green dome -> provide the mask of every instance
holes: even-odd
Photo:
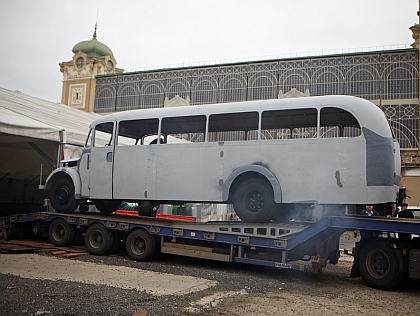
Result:
[[[95,31],[92,40],[83,41],[78,43],[73,47],[72,52],[75,54],[80,51],[84,53],[90,58],[95,58],[107,56],[113,56],[113,54],[110,48],[96,39],[96,24],[95,26]]]

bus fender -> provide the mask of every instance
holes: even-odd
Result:
[[[45,189],[51,189],[52,184],[54,183],[56,178],[57,179],[65,175],[70,177],[73,182],[75,191],[75,197],[76,199],[80,199],[81,195],[81,182],[80,177],[78,173],[75,169],[71,168],[59,168],[55,170],[48,176],[48,177],[44,185]]]
[[[252,172],[257,173],[265,177],[270,183],[273,189],[274,195],[274,200],[277,204],[282,202],[282,194],[281,187],[279,182],[273,173],[269,170],[262,166],[253,164],[251,165],[245,165],[238,168],[229,175],[225,182],[223,186],[223,190],[222,195],[223,201],[227,201],[229,198],[229,192],[232,185],[236,178],[241,175],[245,173]]]

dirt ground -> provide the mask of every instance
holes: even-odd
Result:
[[[395,315],[420,315],[420,286],[419,282],[413,282],[395,291],[381,291],[367,287],[361,278],[350,278],[349,274],[353,260],[352,256],[343,255],[337,265],[327,267],[321,275],[302,275],[302,283],[296,278],[291,284],[288,280],[284,282],[279,280],[279,288],[259,294],[248,294],[244,292],[229,293],[214,295],[206,300],[202,299],[202,309],[198,308],[195,313],[189,308],[187,314],[212,315],[233,315],[237,316],[248,315],[262,316],[269,315],[309,315],[313,316],[330,315],[368,315],[372,316]],[[200,303],[192,306],[198,307]]]
[[[197,315],[232,315],[236,316],[249,315],[261,316],[270,315],[309,315],[313,316],[330,315],[420,315],[420,282],[412,282],[395,291],[379,291],[367,287],[361,278],[349,278],[353,256],[343,254],[337,265],[329,265],[319,274],[308,271],[302,271],[271,269],[230,263],[226,264],[205,260],[174,256],[166,256],[156,262],[135,262],[123,256],[83,256],[76,259],[58,259],[50,256],[28,255],[0,255],[0,269],[2,298],[0,302],[0,309],[7,311],[9,315],[38,315],[42,314],[61,315],[103,315],[112,309],[114,315],[140,316]],[[25,260],[33,265],[23,266]],[[80,272],[73,272],[75,267]]]

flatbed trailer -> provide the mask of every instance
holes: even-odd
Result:
[[[339,246],[340,236],[346,231],[361,230],[381,232],[382,238],[363,238],[354,249],[354,260],[351,276],[361,276],[368,285],[374,288],[385,290],[394,289],[407,279],[420,280],[420,238],[416,237],[410,240],[397,239],[395,233],[420,234],[419,220],[378,217],[352,216],[327,216],[316,222],[260,223],[248,223],[236,221],[197,223],[199,222],[184,222],[152,217],[117,215],[104,215],[100,213],[75,213],[69,214],[50,212],[39,212],[26,214],[15,214],[0,218],[0,228],[5,239],[26,233],[48,237],[56,246],[67,246],[83,239],[89,252],[95,255],[102,255],[115,251],[124,244],[130,258],[139,261],[147,261],[153,259],[158,253],[166,253],[229,262],[233,262],[304,271],[308,265],[301,262],[310,260],[313,271],[320,272],[328,263],[336,264],[340,256]]]

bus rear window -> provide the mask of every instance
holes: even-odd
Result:
[[[349,137],[356,137],[361,135],[361,131],[360,126],[356,118],[350,113],[342,109],[330,107],[326,107],[321,109],[320,126],[320,132],[319,134],[321,138]]]

